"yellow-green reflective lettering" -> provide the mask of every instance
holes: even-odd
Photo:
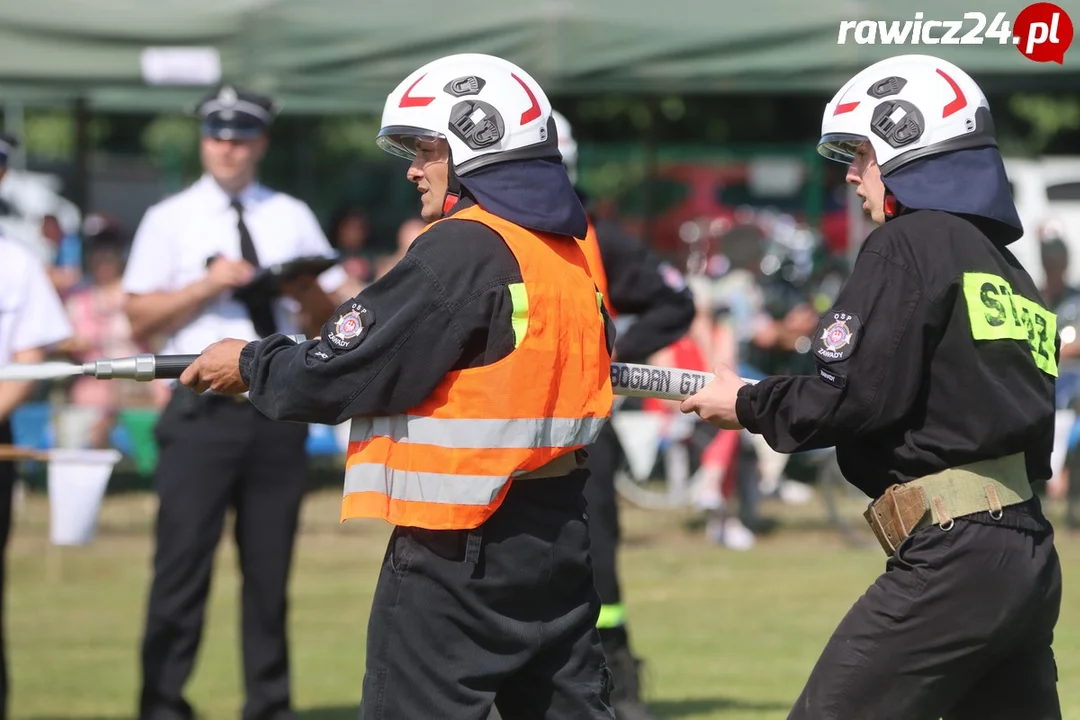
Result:
[[[1039,369],[1054,377],[1058,375],[1055,353],[1056,325],[1056,315],[1042,307],[1037,303],[1014,292],[1010,284],[1002,277],[988,273],[965,273],[963,280],[963,290],[967,306],[973,339],[979,341],[1011,339],[1028,342],[1034,362]]]

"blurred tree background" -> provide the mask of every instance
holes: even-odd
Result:
[[[635,148],[642,158],[654,157],[661,149],[681,148],[702,154],[701,160],[749,145],[813,148],[826,98],[813,95],[673,95],[654,97],[610,95],[598,97],[552,97],[553,103],[572,122],[581,153],[583,187],[593,196],[610,197],[641,181],[648,163],[590,162],[590,150],[615,145]],[[265,183],[305,199],[325,223],[343,203],[364,206],[371,215],[373,242],[378,247],[389,248],[398,223],[417,209],[415,190],[402,180],[406,163],[381,152],[373,141],[379,125],[379,116],[310,116],[283,114],[273,128],[271,147],[262,169]],[[180,113],[173,115],[124,114],[92,115],[86,130],[91,159],[101,154],[144,158],[160,170],[164,192],[177,191],[199,175],[198,121]],[[1080,98],[1030,93],[991,97],[1000,145],[1005,155],[1080,154]],[[26,110],[23,134],[30,167],[56,172],[70,182],[76,143],[73,113],[65,109]]]

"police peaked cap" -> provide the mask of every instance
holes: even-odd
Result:
[[[251,139],[262,135],[272,123],[279,109],[278,104],[271,98],[242,90],[234,85],[225,83],[218,86],[198,102],[195,112],[202,120],[202,135],[226,140],[237,139]]]

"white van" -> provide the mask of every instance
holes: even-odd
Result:
[[[1040,256],[1040,245],[1039,229],[1045,222],[1058,220],[1065,228],[1065,240],[1070,252],[1070,263],[1067,280],[1070,284],[1080,286],[1080,156],[1048,156],[1039,159],[1004,158],[1005,165],[1012,189],[1013,198],[1025,230],[1024,236],[1009,247],[1040,286],[1044,279]]]

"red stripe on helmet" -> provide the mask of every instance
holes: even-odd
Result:
[[[534,94],[525,82],[520,79],[516,74],[511,73],[512,76],[524,90],[528,96],[531,102],[530,107],[520,116],[520,123],[522,126],[541,116],[541,110],[539,104]]]
[[[399,104],[399,108],[414,107],[424,107],[430,104],[436,98],[432,97],[427,97],[411,96],[410,93],[417,84],[426,77],[426,73],[419,78],[405,91]]]
[[[955,81],[941,69],[937,69],[937,73],[945,79],[953,90],[955,96],[953,100],[944,106],[942,118],[946,118],[967,106],[967,100],[965,95]]]

